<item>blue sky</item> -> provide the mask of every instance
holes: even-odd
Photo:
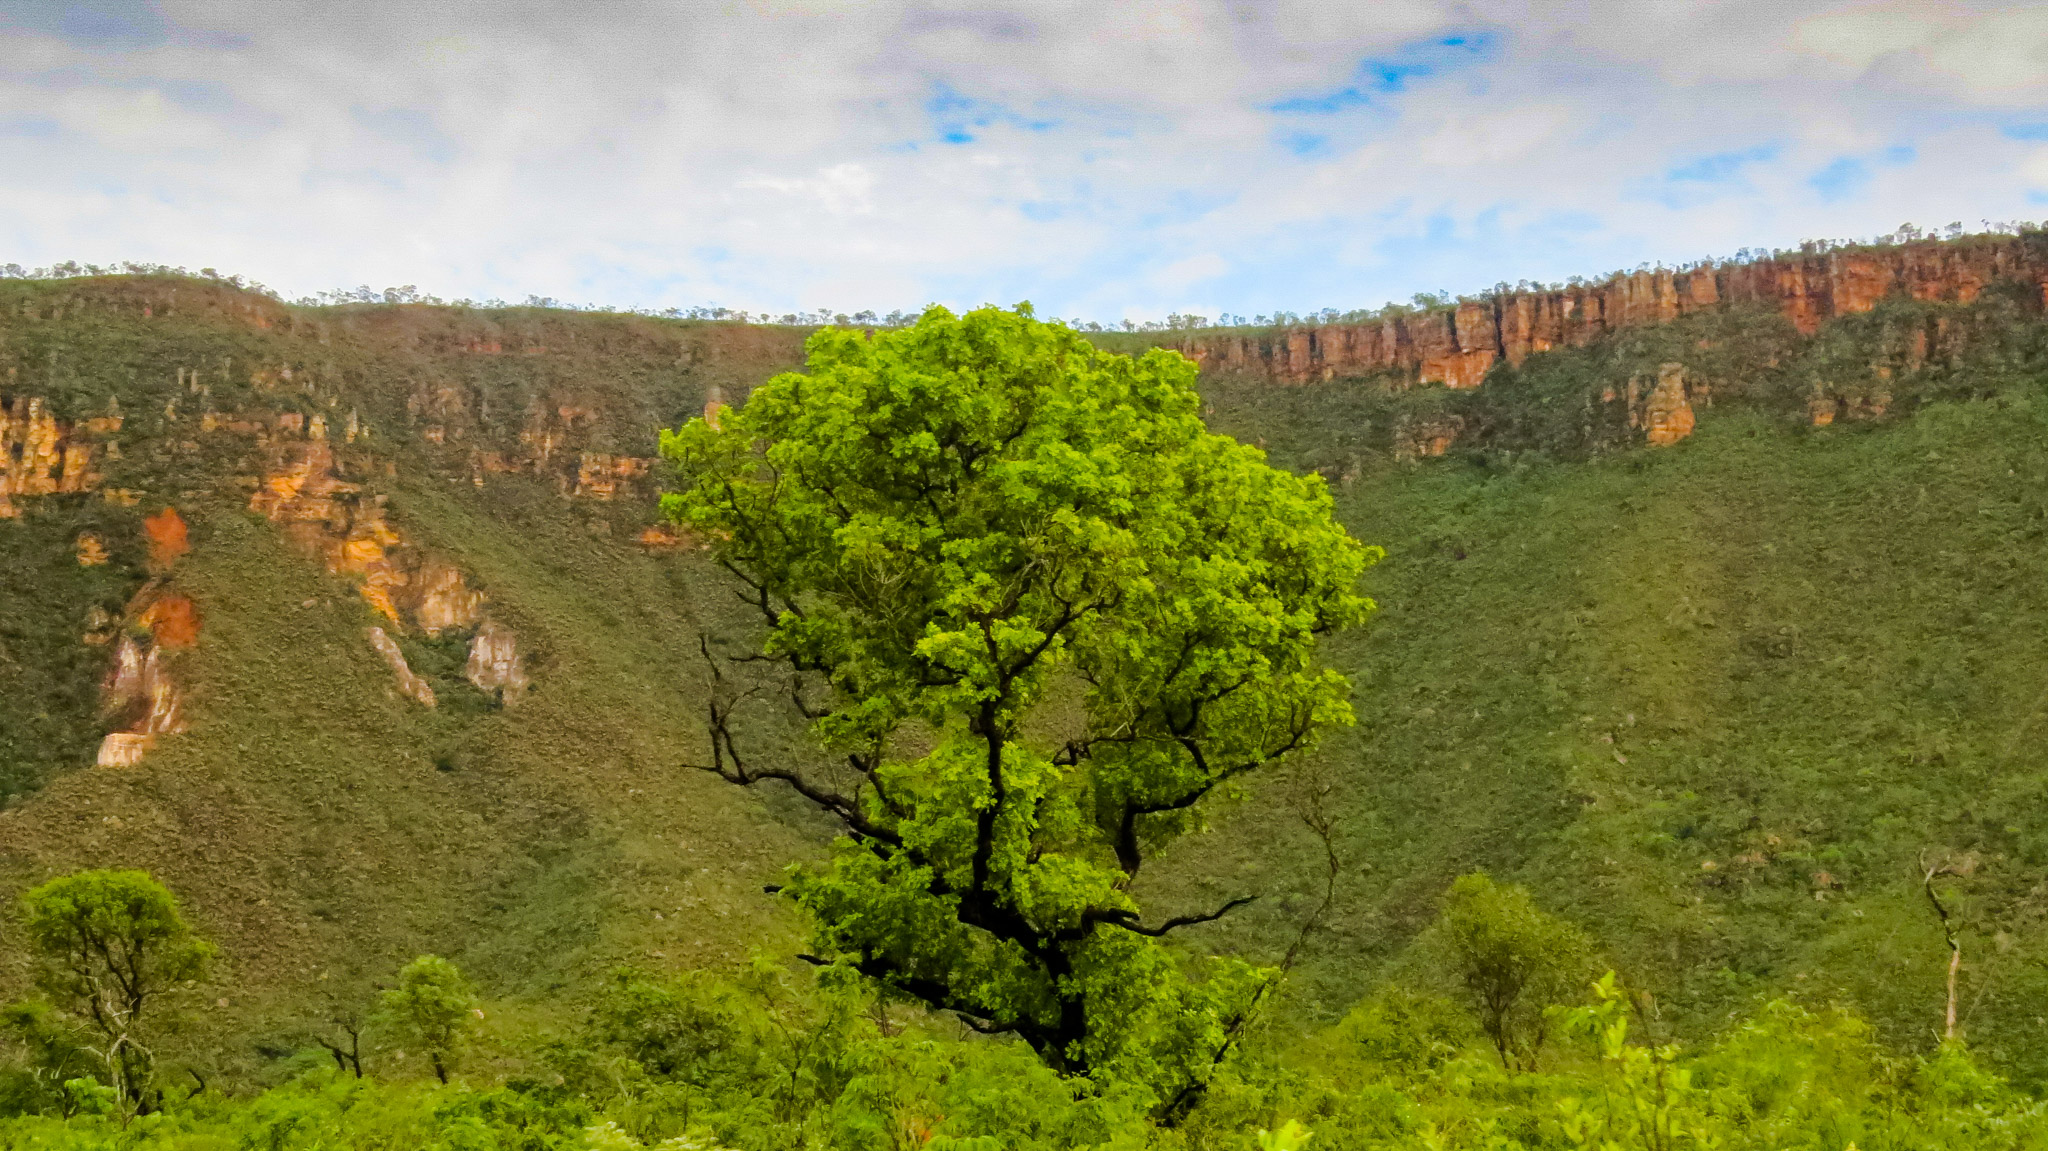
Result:
[[[151,261],[239,273],[294,296],[342,286],[411,284],[446,297],[546,297],[623,306],[860,310],[1032,300],[1044,314],[1108,320],[1366,307],[1424,292],[1461,292],[1834,237],[2048,216],[2048,5],[1906,1],[1511,4],[1479,0],[953,3],[943,0],[537,3],[521,0],[285,5],[254,0],[0,0],[0,263]]]

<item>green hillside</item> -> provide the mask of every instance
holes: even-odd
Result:
[[[1146,896],[1169,914],[1260,891],[1272,896],[1190,939],[1269,962],[1287,948],[1320,893],[1321,849],[1290,809],[1302,774],[1334,778],[1342,869],[1332,927],[1312,940],[1289,993],[1306,1018],[1332,1019],[1391,977],[1426,985],[1433,973],[1407,949],[1454,876],[1484,867],[1586,929],[1681,1034],[1705,1035],[1767,993],[1853,1005],[1903,1048],[1929,1046],[1940,1017],[1945,949],[1915,868],[1923,853],[1975,854],[1964,906],[1966,1028],[1978,1051],[2028,1082],[2048,1078],[2048,885],[2048,763],[2048,362],[2038,301],[1994,290],[1972,305],[1894,301],[1801,338],[1776,316],[1729,309],[1533,357],[1462,394],[1368,379],[1290,386],[1219,377],[1204,382],[1214,427],[1266,445],[1276,463],[1329,476],[1353,533],[1388,550],[1367,581],[1381,613],[1331,654],[1353,677],[1360,722],[1291,774],[1211,813],[1211,826],[1145,875]],[[40,396],[67,422],[122,412],[93,492],[20,497],[0,543],[0,894],[81,866],[145,866],[182,894],[227,958],[232,986],[201,1026],[214,1060],[250,1076],[421,950],[455,957],[495,996],[537,1016],[569,1012],[612,966],[729,967],[756,949],[787,955],[801,928],[762,888],[788,862],[820,852],[830,830],[776,792],[743,793],[681,766],[702,744],[696,624],[731,607],[700,551],[642,544],[655,477],[632,478],[614,499],[576,494],[585,457],[651,456],[652,433],[799,360],[798,332],[603,315],[401,307],[293,309],[210,282],[0,282],[0,398]],[[454,563],[518,640],[534,689],[504,706],[462,681],[464,633],[392,629],[440,705],[407,700],[363,634],[378,619],[346,573],[331,574],[250,502],[304,432],[199,430],[209,410],[218,424],[322,416],[344,479],[415,548]],[[198,643],[171,662],[190,722],[133,768],[93,768],[108,647],[81,642],[94,609],[116,618],[144,587],[190,597],[204,620]],[[1670,447],[1646,447],[1625,403],[1600,398],[1673,362],[1695,381],[1698,431]],[[165,505],[189,521],[193,549],[165,575],[147,572],[140,519]],[[1455,427],[1442,459],[1410,459],[1416,428]],[[22,980],[11,925],[0,929],[0,1000]],[[81,534],[104,540],[110,562],[80,566]],[[1925,357],[1905,347],[1937,322],[1947,342]]]
[[[1347,643],[1362,723],[1328,750],[1345,795],[1347,864],[1340,927],[1318,945],[1307,991],[1325,1013],[1340,1010],[1392,964],[1453,876],[1480,867],[1521,882],[1594,933],[1680,1024],[1702,1030],[1765,990],[1857,1004],[1903,1044],[1926,1042],[1939,1024],[1945,948],[1914,871],[1921,851],[1977,852],[1966,979],[1972,1040],[2040,1075],[2048,1037],[2035,1006],[2048,988],[2042,977],[2043,741],[2048,738],[2048,597],[2048,408],[2038,393],[1932,407],[1894,426],[1799,430],[1755,413],[1717,417],[1683,445],[1580,462],[1451,463],[1352,488],[1342,503],[1354,532],[1389,548],[1373,587],[1383,611],[1368,633]],[[1200,843],[1213,890],[1284,888],[1314,862],[1321,848],[1280,811],[1254,803]],[[1285,933],[1279,914],[1229,934],[1238,947]]]
[[[683,967],[729,963],[795,938],[759,887],[817,837],[679,764],[702,740],[689,640],[703,563],[685,549],[645,550],[633,538],[655,515],[648,499],[570,500],[558,475],[493,475],[486,490],[470,482],[467,442],[423,443],[407,397],[453,387],[472,414],[464,439],[516,447],[519,421],[536,399],[604,411],[580,442],[607,448],[615,426],[650,428],[701,408],[709,388],[767,375],[795,352],[792,338],[757,348],[757,333],[599,317],[332,310],[270,316],[271,328],[253,327],[238,306],[275,304],[204,284],[116,282],[7,285],[5,349],[15,389],[50,397],[60,412],[99,414],[112,396],[129,416],[100,488],[140,493],[132,508],[94,494],[20,498],[21,516],[0,522],[6,597],[0,604],[0,776],[15,792],[0,815],[0,886],[13,893],[46,876],[86,866],[143,866],[189,896],[198,920],[226,953],[232,993],[202,1024],[218,1062],[247,1073],[302,1043],[332,1004],[356,1005],[405,958],[429,950],[457,956],[498,993],[538,1002],[624,962]],[[351,412],[376,431],[342,454],[342,471],[387,504],[394,525],[465,569],[498,620],[517,630],[535,688],[515,706],[495,707],[461,681],[462,637],[402,636],[414,668],[440,688],[433,711],[402,698],[363,632],[376,618],[347,575],[331,575],[248,506],[270,450],[230,431],[200,432],[196,406],[223,411]],[[192,550],[162,582],[199,605],[201,638],[173,664],[190,721],[135,769],[94,769],[105,648],[80,642],[92,607],[116,616],[145,579],[139,518],[169,504],[189,520]],[[446,345],[507,331],[552,353],[484,360]],[[111,542],[112,563],[81,568],[72,541],[89,530]],[[263,393],[250,374],[291,363],[304,387]],[[0,934],[7,995],[19,990],[21,953]],[[178,385],[196,362],[210,396]]]

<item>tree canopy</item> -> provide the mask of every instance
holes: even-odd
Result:
[[[1582,993],[1593,976],[1592,943],[1581,931],[1541,910],[1523,887],[1497,884],[1483,872],[1461,875],[1450,887],[1434,931],[1446,972],[1457,980],[1504,1066],[1532,1070],[1549,1031],[1549,1008]]]
[[[125,1106],[148,1107],[154,1055],[146,1040],[166,994],[207,974],[215,949],[192,933],[173,894],[145,872],[134,870],[89,870],[51,880],[25,893],[21,902],[29,941],[40,962],[37,972],[38,987],[93,1034],[92,1052],[104,1063],[113,1087]]]
[[[1250,772],[1310,746],[1321,728],[1351,720],[1346,679],[1314,661],[1318,637],[1362,622],[1374,607],[1356,585],[1377,555],[1338,524],[1323,480],[1271,468],[1259,450],[1205,430],[1191,362],[1169,350],[1115,356],[1023,308],[954,314],[934,307],[912,328],[881,334],[826,328],[808,342],[808,372],[775,376],[738,407],[663,436],[682,485],[663,505],[731,573],[762,628],[733,659],[715,659],[709,768],[740,784],[781,780],[842,822],[845,832],[829,866],[796,870],[787,890],[815,919],[820,961],[846,965],[983,1030],[1018,1034],[1056,1069],[1147,1083],[1169,1101],[1207,1074],[1271,975],[1241,962],[1187,963],[1159,946],[1163,937],[1249,900],[1149,922],[1128,887],[1151,852],[1198,817],[1197,804]],[[807,724],[824,756],[798,764],[740,720],[770,691]]]
[[[386,1020],[406,1041],[417,1045],[427,1055],[437,1079],[444,1084],[468,1041],[472,1015],[477,1008],[477,996],[457,966],[443,957],[423,954],[406,964],[399,973],[397,987],[383,992],[381,998]]]

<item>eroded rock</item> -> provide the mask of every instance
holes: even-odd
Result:
[[[1645,400],[1642,418],[1648,444],[1656,446],[1667,446],[1688,437],[1695,428],[1696,418],[1688,393],[1684,366],[1676,363],[1667,363],[1660,366],[1658,381]]]
[[[74,433],[74,427],[57,419],[42,398],[19,395],[0,403],[0,519],[19,515],[19,498],[97,490],[101,477],[93,471],[94,442]]]
[[[153,636],[143,640],[125,632],[120,638],[102,690],[102,709],[117,729],[104,737],[96,762],[103,767],[130,767],[138,765],[159,736],[185,731],[181,696],[170,674],[162,648]]]
[[[496,695],[503,703],[510,705],[523,695],[529,684],[517,646],[517,636],[513,630],[494,621],[485,620],[472,638],[464,672],[465,678],[480,689]]]
[[[400,693],[429,708],[436,707],[435,693],[426,681],[411,670],[402,650],[383,628],[372,625],[366,633],[371,645],[390,667]]]
[[[251,508],[284,527],[286,535],[333,573],[361,576],[360,592],[371,606],[393,624],[416,626],[430,634],[474,626],[482,619],[483,595],[468,586],[463,571],[410,545],[388,521],[381,498],[363,499],[359,486],[339,480],[333,450],[325,440],[304,440],[282,445],[251,501]]]

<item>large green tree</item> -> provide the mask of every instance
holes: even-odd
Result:
[[[1058,1070],[1149,1084],[1169,1109],[1203,1081],[1273,973],[1238,962],[1197,963],[1161,947],[1163,937],[1249,901],[1150,922],[1129,890],[1149,854],[1199,817],[1199,803],[1251,772],[1310,745],[1321,727],[1350,721],[1347,681],[1313,660],[1318,637],[1365,620],[1373,606],[1356,584],[1377,555],[1337,524],[1324,482],[1268,467],[1260,451],[1204,429],[1192,362],[1163,349],[1135,358],[1107,353],[1023,308],[954,314],[933,307],[912,328],[879,334],[826,328],[808,342],[808,372],[777,375],[732,409],[664,435],[663,452],[681,477],[666,512],[708,543],[764,629],[730,657],[705,644],[717,682],[710,711],[710,768],[740,785],[780,780],[841,821],[845,831],[828,866],[796,870],[787,890],[815,920],[820,960],[846,965],[985,1031],[1016,1033]],[[801,763],[755,714],[771,687],[778,705],[795,710],[823,753]]]
[[[82,1024],[93,1039],[87,1046],[100,1059],[123,1107],[144,1110],[153,1104],[152,1083],[155,1059],[151,1036],[164,1015],[165,1001],[207,973],[215,948],[193,935],[172,892],[140,870],[91,870],[54,879],[27,892],[21,901],[28,939],[38,961],[37,983],[56,1005]]]

